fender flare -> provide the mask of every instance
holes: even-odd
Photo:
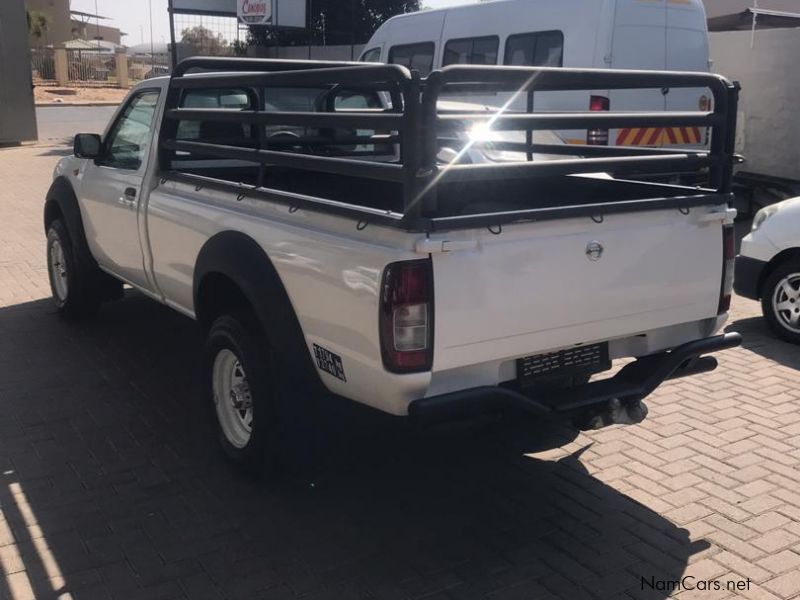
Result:
[[[77,198],[71,183],[65,176],[59,176],[52,183],[47,193],[43,216],[45,233],[47,233],[49,225],[56,216],[60,214],[70,236],[70,240],[76,252],[93,267],[99,268],[95,259],[91,253],[87,242],[80,209]]]
[[[205,277],[212,274],[223,275],[239,288],[260,322],[266,334],[271,350],[281,357],[293,381],[312,385],[320,391],[324,388],[307,346],[304,333],[282,281],[272,262],[262,247],[248,235],[237,231],[225,231],[215,235],[205,242],[198,255],[193,274],[193,301],[197,320],[206,326],[210,325],[200,306],[200,290]]]

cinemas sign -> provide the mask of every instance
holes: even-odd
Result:
[[[237,13],[239,20],[243,23],[250,25],[257,25],[270,23],[272,16],[272,0],[237,0]]]

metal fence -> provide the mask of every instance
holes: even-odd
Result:
[[[171,72],[171,56],[167,53],[157,53],[152,55],[148,54],[133,55],[128,57],[128,70],[131,81],[136,82],[158,76],[169,75]]]
[[[96,51],[67,49],[68,78],[70,83],[86,86],[116,86],[116,61],[113,53],[105,53]]]
[[[53,48],[35,48],[31,50],[31,60],[32,78],[35,85],[56,85],[55,60]]]

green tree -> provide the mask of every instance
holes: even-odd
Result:
[[[226,39],[219,33],[215,33],[209,29],[200,25],[183,30],[181,36],[181,42],[191,46],[195,53],[199,55],[207,55],[211,56],[228,55],[232,54],[232,49]]]
[[[52,22],[50,15],[42,11],[36,10],[26,11],[27,23],[29,34],[37,40],[41,44],[46,42],[46,36]]]

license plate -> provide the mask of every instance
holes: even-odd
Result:
[[[517,360],[517,373],[519,384],[525,385],[557,377],[592,374],[607,370],[611,366],[608,350],[608,343],[604,343],[580,346],[551,353],[529,356]]]

